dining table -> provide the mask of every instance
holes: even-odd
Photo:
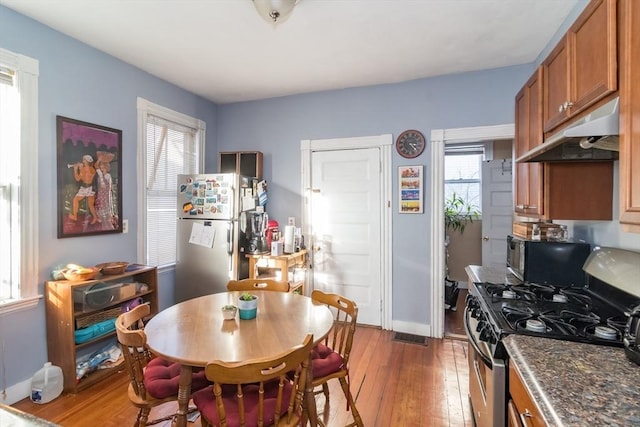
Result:
[[[222,307],[226,305],[237,305],[238,298],[244,292],[225,292],[207,295],[184,301],[162,310],[150,319],[145,326],[148,347],[156,355],[181,364],[176,425],[180,427],[186,427],[191,393],[191,379],[193,368],[201,368],[215,360],[227,362],[244,362],[254,359],[276,356],[302,343],[307,334],[313,334],[314,343],[318,343],[327,336],[333,325],[333,315],[327,306],[316,302],[306,296],[288,292],[266,291],[252,291],[258,298],[257,316],[253,319],[243,320],[238,317],[228,320],[223,319]],[[311,384],[312,371],[309,367],[304,401],[311,425],[317,425],[317,415],[313,388]]]

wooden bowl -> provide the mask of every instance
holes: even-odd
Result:
[[[123,274],[128,266],[129,266],[129,262],[109,262],[107,263],[102,263],[95,266],[97,268],[101,269],[103,274],[108,275]]]
[[[94,267],[86,267],[81,269],[70,268],[66,268],[61,271],[66,280],[73,281],[84,281],[94,279],[100,272],[100,268]]]

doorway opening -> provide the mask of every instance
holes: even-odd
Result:
[[[492,126],[433,130],[431,134],[431,153],[433,164],[431,171],[431,181],[437,184],[431,189],[430,200],[432,208],[431,227],[432,233],[431,248],[432,260],[430,276],[430,282],[431,286],[430,293],[432,303],[431,318],[431,333],[433,337],[443,338],[445,329],[445,303],[444,299],[445,287],[445,276],[446,264],[444,218],[444,190],[445,174],[444,166],[445,146],[449,144],[465,144],[501,140],[510,140],[514,138],[514,124]]]

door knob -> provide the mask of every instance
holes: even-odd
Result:
[[[489,237],[487,236],[483,236],[482,240],[485,241],[489,241]]]

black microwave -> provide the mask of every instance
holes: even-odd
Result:
[[[591,250],[590,244],[578,242],[534,241],[507,235],[507,269],[521,280],[530,283],[547,283],[555,285],[584,285],[586,281],[586,275],[583,270],[583,266]]]

